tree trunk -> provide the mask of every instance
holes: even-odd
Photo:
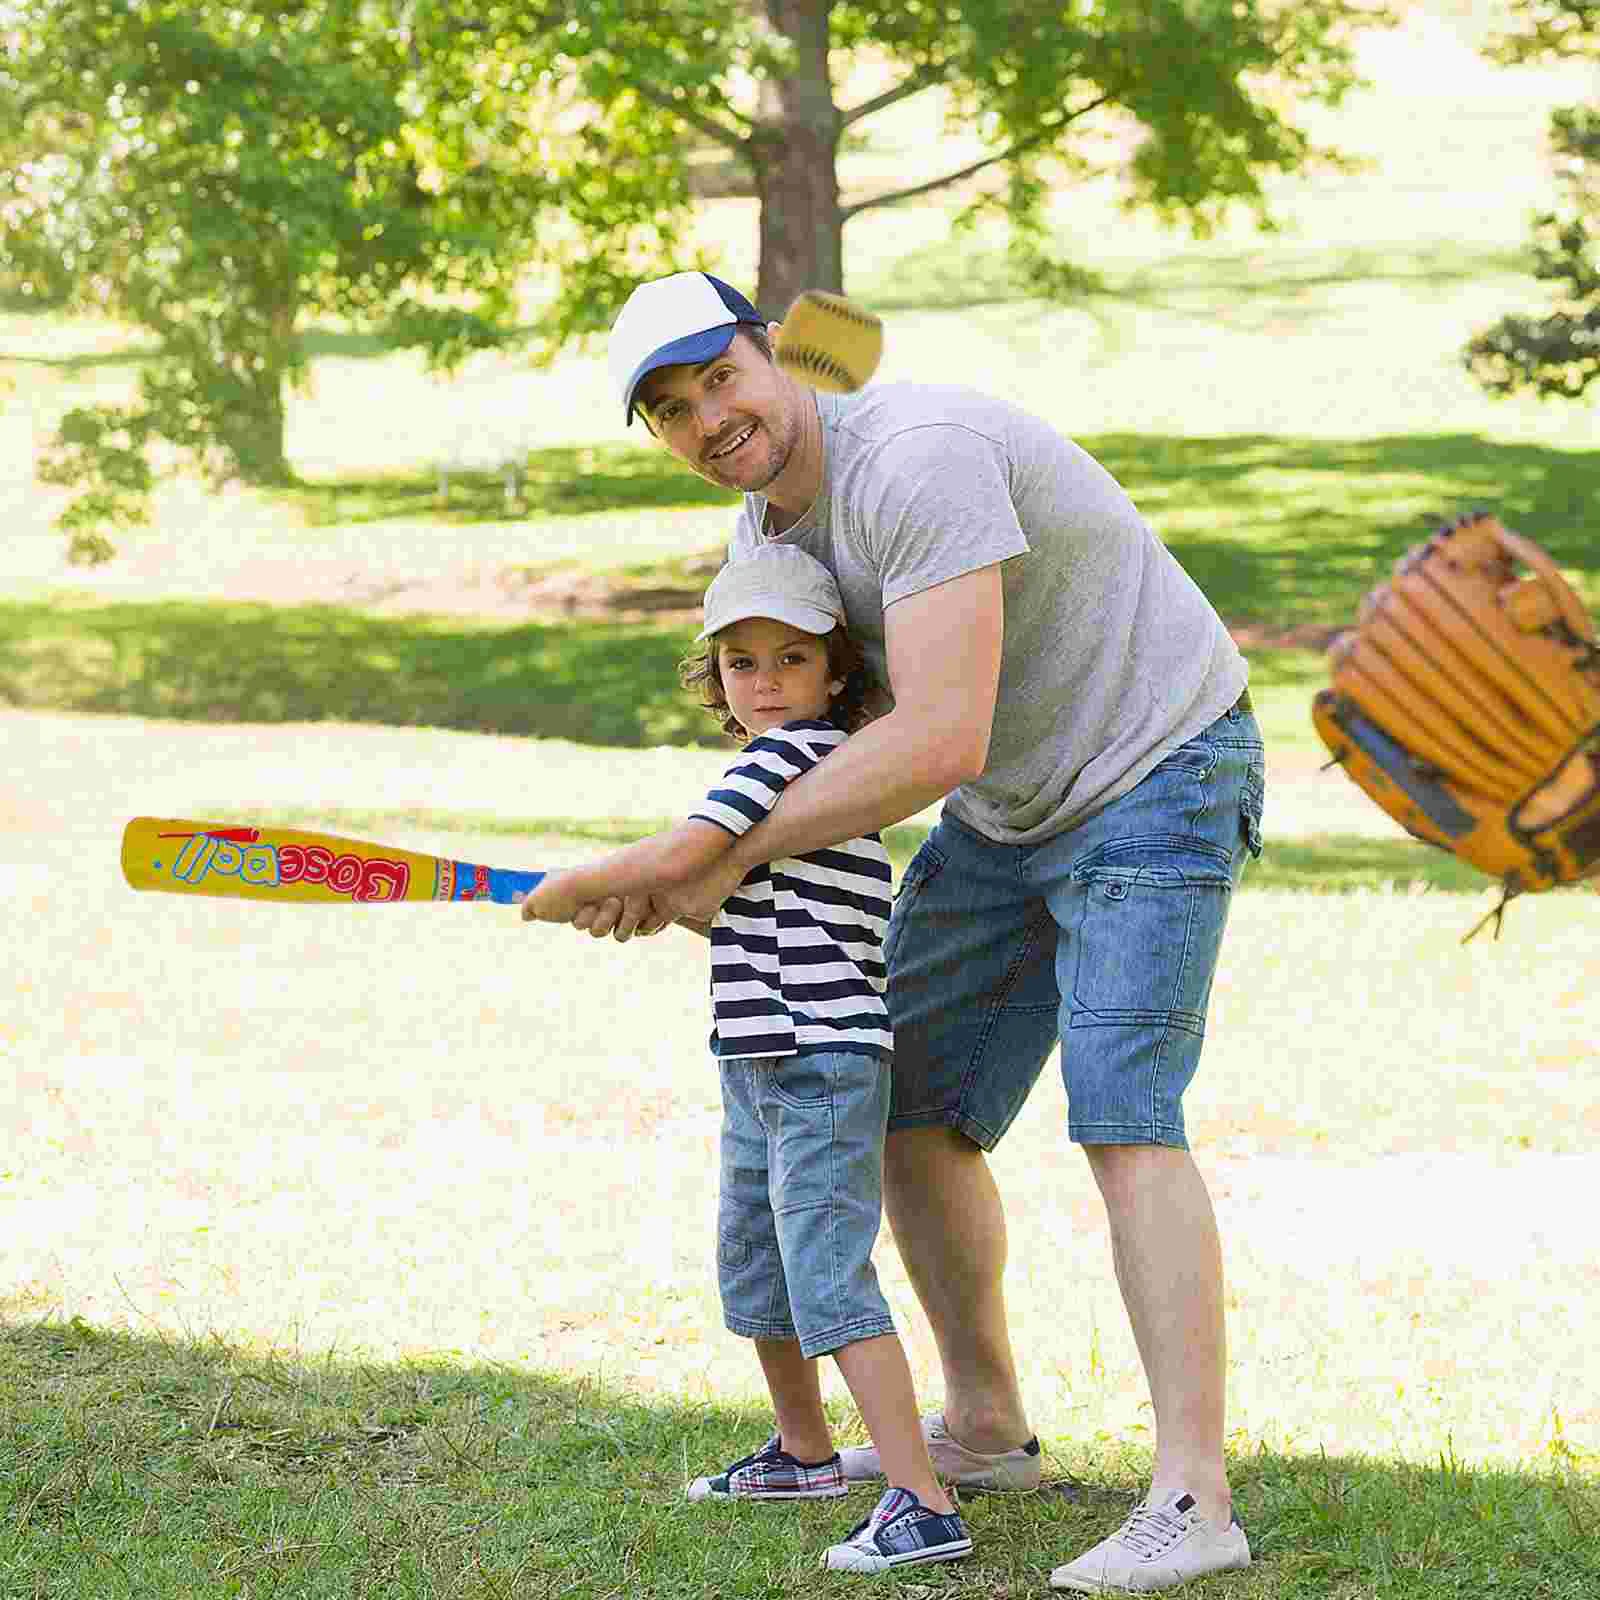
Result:
[[[265,309],[269,333],[252,371],[234,371],[240,383],[223,430],[224,440],[245,482],[269,486],[288,486],[296,480],[286,455],[286,387],[294,365],[296,304],[292,296],[284,296]]]
[[[768,22],[793,51],[792,71],[768,78],[763,91],[759,125],[747,150],[755,172],[760,212],[757,305],[768,317],[781,318],[797,295],[806,288],[843,292],[842,233],[836,166],[840,121],[833,99],[828,59],[830,0],[762,0]]]

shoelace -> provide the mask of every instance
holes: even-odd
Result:
[[[1133,1547],[1141,1557],[1147,1557],[1159,1554],[1178,1540],[1186,1530],[1188,1517],[1178,1517],[1165,1508],[1153,1507],[1141,1501],[1119,1531],[1118,1538]]]

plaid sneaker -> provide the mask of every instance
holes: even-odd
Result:
[[[1244,1569],[1251,1565],[1251,1554],[1244,1530],[1235,1518],[1222,1530],[1196,1512],[1193,1496],[1179,1491],[1159,1505],[1141,1502],[1118,1531],[1066,1566],[1057,1567],[1050,1576],[1051,1587],[1089,1593],[1120,1592],[1146,1593],[1182,1584],[1191,1579],[1216,1572]]]
[[[775,1434],[761,1449],[737,1461],[717,1475],[698,1477],[685,1491],[689,1500],[712,1498],[742,1498],[766,1500],[783,1500],[839,1497],[848,1493],[838,1453],[819,1464],[805,1464],[781,1449],[781,1436]]]
[[[1011,1451],[985,1454],[971,1450],[950,1435],[942,1413],[922,1416],[921,1422],[932,1465],[942,1482],[968,1488],[1001,1491],[1024,1491],[1037,1489],[1041,1481],[1040,1447],[1035,1437]],[[876,1446],[870,1445],[846,1448],[841,1454],[845,1479],[851,1482],[867,1481],[885,1476]]]
[[[826,1550],[822,1565],[828,1569],[858,1573],[876,1573],[898,1566],[958,1559],[970,1553],[974,1544],[959,1513],[941,1514],[928,1508],[909,1490],[891,1487],[883,1494],[870,1516],[853,1530],[845,1541]]]

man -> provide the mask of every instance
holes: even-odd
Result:
[[[1196,1068],[1227,906],[1247,855],[1259,853],[1264,753],[1245,689],[1248,668],[1212,608],[1100,465],[1037,418],[966,388],[885,383],[850,396],[815,395],[772,364],[769,327],[743,295],[705,273],[681,273],[640,286],[613,325],[608,358],[628,422],[639,413],[663,445],[705,479],[746,494],[732,552],[780,539],[811,553],[837,576],[851,629],[894,704],[807,775],[697,883],[640,883],[640,894],[580,912],[578,926],[623,939],[679,915],[704,920],[754,867],[886,827],[947,796],[939,823],[903,877],[886,952],[896,1061],[885,1171],[885,1210],[942,1357],[946,1409],[925,1421],[936,1468],[954,1482],[1023,1489],[1039,1482],[1039,1456],[1021,1402],[1002,1298],[1007,1232],[987,1160],[1058,1043],[1069,1102],[1069,1137],[1083,1146],[1107,1209],[1117,1277],[1152,1393],[1158,1439],[1150,1493],[1116,1534],[1050,1575],[1058,1589],[1149,1591],[1250,1563],[1222,1462],[1225,1368],[1220,1242],[1206,1188],[1186,1148],[1181,1097]],[[847,1453],[848,1476],[876,1474],[870,1449]]]

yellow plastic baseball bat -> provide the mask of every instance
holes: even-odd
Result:
[[[269,901],[286,904],[375,904],[409,902],[485,901],[515,904],[542,880],[544,872],[492,868],[367,841],[313,831],[273,826],[246,826],[138,816],[125,825],[120,859],[125,880],[135,890]]]

